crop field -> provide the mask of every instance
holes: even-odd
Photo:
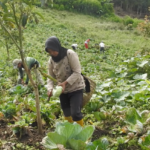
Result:
[[[89,103],[82,109],[84,124],[83,130],[79,125],[65,122],[60,105],[59,98],[53,98],[47,103],[47,92],[46,87],[39,87],[40,109],[44,134],[40,135],[37,132],[36,109],[35,95],[30,82],[28,86],[17,85],[18,71],[13,68],[13,60],[20,57],[19,52],[13,42],[9,46],[9,59],[4,42],[0,39],[0,49],[1,53],[0,58],[0,142],[0,149],[9,150],[38,150],[57,149],[64,150],[66,149],[79,150],[149,150],[150,148],[150,60],[150,45],[149,38],[144,36],[135,28],[130,28],[120,23],[111,22],[108,20],[97,17],[64,11],[59,11],[52,9],[42,9],[37,7],[36,11],[42,15],[44,19],[40,19],[38,24],[29,21],[23,31],[23,51],[26,56],[33,57],[38,60],[45,73],[47,73],[47,63],[50,57],[45,51],[45,42],[48,37],[53,36],[57,36],[64,48],[72,49],[71,46],[74,42],[78,44],[77,50],[75,50],[79,57],[83,74],[95,81],[96,85],[95,91]],[[101,55],[98,45],[102,40],[105,44],[105,52]],[[89,49],[85,49],[84,41],[90,38]],[[45,84],[47,79],[43,77]]]

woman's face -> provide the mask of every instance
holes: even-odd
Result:
[[[57,56],[59,52],[51,50],[52,49],[47,49],[47,51],[51,56],[56,57]]]

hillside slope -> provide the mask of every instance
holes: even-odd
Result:
[[[149,47],[150,43],[149,44],[144,37],[139,34],[137,30],[127,30],[124,24],[114,23],[91,16],[63,11],[36,8],[38,12],[39,12],[44,16],[45,20],[40,20],[39,24],[37,25],[33,23],[29,23],[24,31],[24,35],[25,39],[24,44],[24,50],[26,51],[26,55],[35,57],[36,59],[40,61],[42,65],[46,65],[48,58],[44,50],[44,44],[47,38],[54,35],[59,38],[63,46],[70,48],[73,43],[77,43],[79,45],[79,49],[76,51],[79,55],[80,59],[84,59],[84,57],[92,57],[91,61],[95,59],[95,55],[99,61],[101,56],[100,57],[99,49],[94,48],[95,43],[100,43],[102,40],[109,49],[106,51],[107,59],[106,61],[101,60],[101,66],[107,68],[116,67],[122,61],[135,55],[135,52]],[[88,50],[84,48],[84,41],[89,38],[91,38],[90,47],[93,47]],[[18,56],[14,52],[11,56],[12,60]],[[12,47],[10,51],[16,51],[16,47]],[[2,48],[4,55],[6,55],[5,47]],[[5,59],[1,54],[1,60]],[[97,65],[99,66],[99,62],[96,60]],[[82,64],[84,65],[84,61]]]

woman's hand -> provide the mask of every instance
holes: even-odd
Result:
[[[62,86],[63,89],[62,92],[63,93],[65,89],[67,82],[68,81],[64,81],[64,82],[58,84],[58,86]]]
[[[48,97],[51,97],[52,95],[52,91],[54,90],[51,90],[47,92]]]
[[[51,90],[47,92],[48,97],[47,101],[49,101],[51,96],[52,96],[52,91],[54,90]]]

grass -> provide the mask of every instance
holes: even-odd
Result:
[[[124,60],[134,56],[136,52],[140,50],[144,50],[145,47],[149,47],[150,43],[141,35],[140,35],[136,29],[132,30],[127,30],[123,24],[119,23],[110,22],[100,18],[87,15],[80,14],[64,11],[59,11],[51,9],[44,9],[36,8],[36,11],[40,12],[44,16],[45,20],[40,20],[40,23],[37,25],[33,23],[29,23],[24,31],[24,37],[25,39],[23,44],[26,55],[36,58],[40,63],[40,64],[46,68],[49,57],[47,55],[44,50],[44,45],[47,38],[54,35],[58,37],[65,48],[71,48],[72,43],[76,43],[80,46],[77,52],[79,56],[83,70],[84,71],[85,66],[85,61],[87,61],[86,65],[91,65],[94,61],[94,64],[100,66],[98,70],[97,69],[92,73],[100,75],[99,74],[100,71],[103,75],[103,68],[108,69],[114,68],[120,64]],[[96,42],[99,44],[101,40],[105,43],[106,47],[110,47],[106,53],[108,59],[103,60],[99,53],[99,49],[94,48],[88,49],[84,49],[84,41],[89,38],[91,38],[90,46],[94,46]],[[18,52],[14,46],[11,46],[10,51],[10,61],[18,57],[19,57]],[[6,61],[7,55],[5,47],[1,47],[2,54],[0,58],[3,63],[1,63],[0,66],[2,68]],[[86,74],[90,74],[89,70]]]

